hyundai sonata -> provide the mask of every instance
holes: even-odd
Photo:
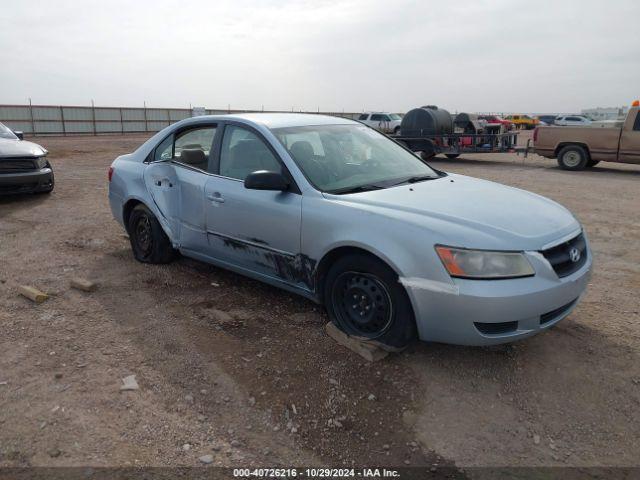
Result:
[[[538,195],[487,181],[438,171],[396,142],[362,123],[327,116],[294,114],[246,114],[200,117],[183,120],[160,131],[133,153],[116,158],[109,171],[109,200],[114,217],[126,228],[136,260],[152,263],[170,262],[176,252],[258,279],[302,295],[324,305],[331,319],[348,334],[372,340],[387,348],[402,348],[415,339],[469,345],[489,345],[524,338],[552,327],[572,311],[587,286],[592,260],[583,227],[565,207]]]

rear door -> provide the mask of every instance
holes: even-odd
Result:
[[[148,159],[149,163],[144,173],[145,183],[161,215],[161,221],[166,228],[171,239],[182,247],[199,250],[206,247],[204,204],[204,187],[208,174],[210,155],[216,131],[216,125],[207,123],[189,126],[171,133],[157,146]]]
[[[166,138],[156,147],[147,160],[150,164],[145,168],[143,176],[147,190],[151,196],[160,214],[160,221],[168,231],[167,233],[172,240],[177,241],[180,235],[179,210],[179,202],[178,181],[175,167],[171,161],[173,157],[173,133]]]
[[[301,212],[302,198],[296,187],[286,192],[251,190],[244,188],[244,180],[248,174],[258,170],[281,171],[289,177],[288,171],[275,151],[260,133],[244,125],[228,123],[225,127],[218,155],[217,175],[213,175],[208,178],[205,188],[206,227],[210,256],[246,271],[280,280],[290,284],[304,287],[302,280],[299,276]]]
[[[621,132],[619,148],[618,161],[626,163],[640,163],[640,113],[636,112],[637,113],[632,125],[631,122],[626,122]]]

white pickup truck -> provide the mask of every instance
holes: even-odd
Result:
[[[365,112],[358,117],[358,121],[359,121],[384,133],[400,134],[400,125],[403,118],[399,115],[394,113],[376,112]]]

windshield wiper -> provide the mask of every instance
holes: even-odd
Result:
[[[424,181],[431,180],[439,178],[440,177],[435,177],[431,175],[422,175],[420,176],[414,176],[406,178],[399,182],[393,184],[392,186],[395,186],[407,183],[411,184]]]
[[[374,190],[384,189],[385,187],[378,185],[370,184],[366,184],[362,185],[329,191],[327,193],[336,194],[343,194],[363,192]]]

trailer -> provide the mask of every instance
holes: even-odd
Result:
[[[489,124],[474,114],[462,113],[452,115],[446,110],[433,105],[428,105],[413,109],[406,113],[402,120],[399,133],[389,137],[415,152],[419,152],[424,160],[439,154],[443,154],[449,158],[455,158],[464,153],[483,153],[512,152],[516,149],[518,132],[513,131],[503,132],[503,126]]]
[[[512,153],[516,151],[518,132],[510,131],[505,133],[454,133],[434,135],[430,134],[405,136],[401,133],[397,135],[390,135],[391,138],[412,151],[420,152],[422,159],[428,159],[438,154],[443,154],[449,158],[455,158],[465,153]]]

